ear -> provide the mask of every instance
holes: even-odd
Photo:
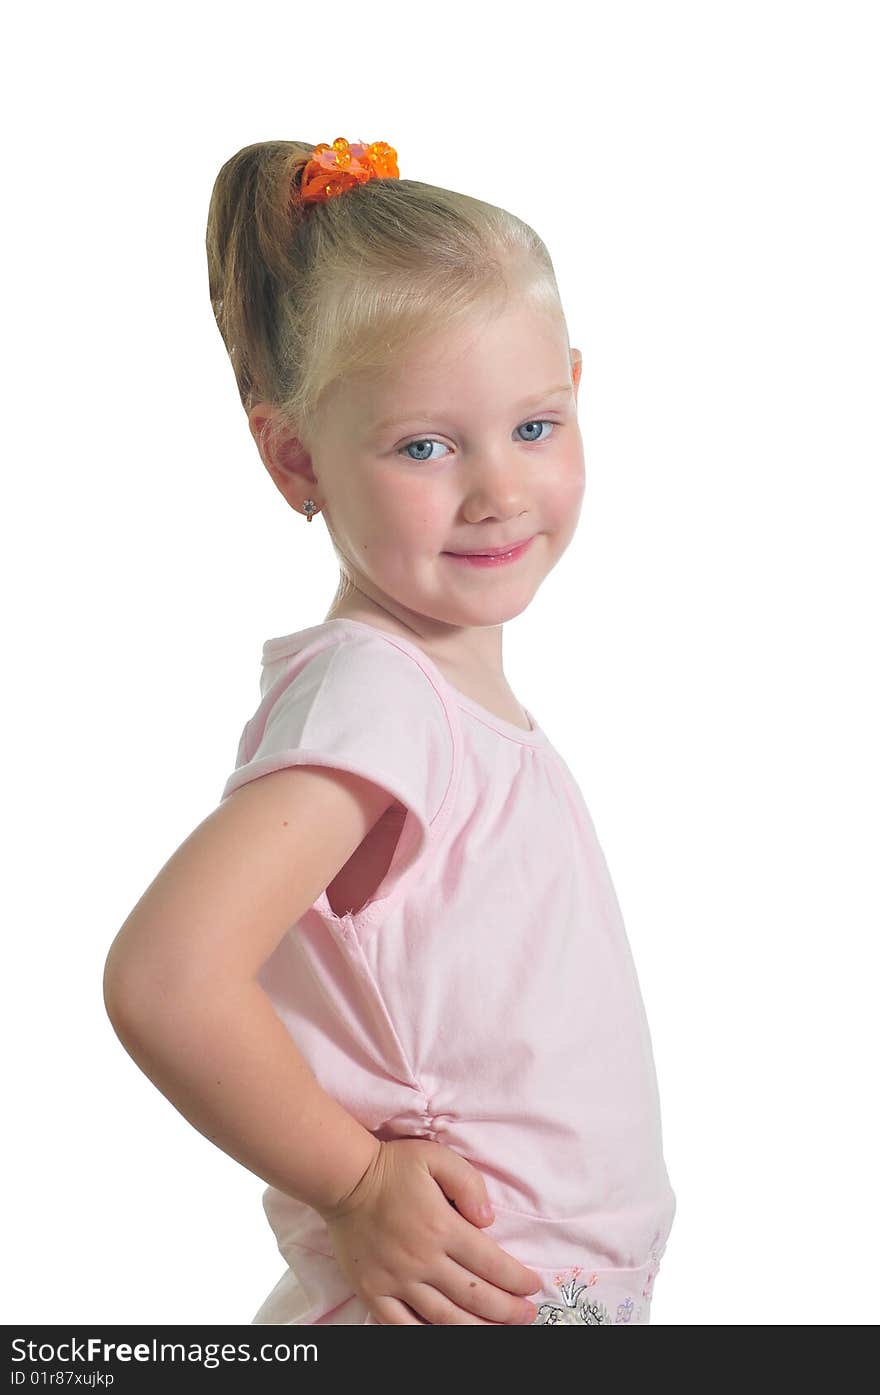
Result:
[[[264,464],[278,490],[293,508],[302,511],[304,500],[310,497],[320,502],[316,492],[317,478],[312,471],[310,455],[301,441],[286,426],[273,436],[264,433],[265,425],[277,423],[279,412],[273,404],[261,402],[254,405],[248,414],[248,425]]]
[[[575,348],[571,348],[572,380],[575,392],[576,399],[582,370],[582,355],[580,350]]]
[[[268,439],[264,440],[263,433],[266,426],[277,419],[277,408],[272,404],[260,401],[255,404],[248,413],[248,427],[264,463],[269,467]]]

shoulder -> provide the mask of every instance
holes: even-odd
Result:
[[[391,721],[410,717],[446,728],[452,740],[452,723],[446,700],[431,661],[411,644],[390,634],[365,625],[361,628],[320,631],[313,641],[287,657],[276,661],[267,676],[272,682],[266,696],[281,702],[285,694],[296,695],[326,707],[339,704]]]
[[[295,635],[264,647],[263,698],[242,736],[236,765],[262,769],[284,762],[335,764],[354,773],[370,774],[402,802],[410,802],[433,815],[445,804],[458,765],[456,728],[439,682],[431,671],[431,664],[389,635],[368,629],[316,627],[314,633]]]

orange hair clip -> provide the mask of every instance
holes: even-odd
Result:
[[[319,143],[303,170],[299,193],[299,202],[309,205],[337,196],[356,186],[375,178],[399,178],[396,151],[384,141],[378,141],[367,145],[360,142],[349,143],[345,138],[339,137],[331,144]]]

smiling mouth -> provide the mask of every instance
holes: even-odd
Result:
[[[524,539],[509,545],[496,548],[470,551],[450,552],[446,555],[460,556],[491,557],[508,555],[520,549],[532,540],[533,535]]]
[[[480,567],[492,567],[505,564],[517,559],[525,553],[537,534],[509,548],[493,552],[475,552],[463,553],[447,552],[443,554],[462,563]]]

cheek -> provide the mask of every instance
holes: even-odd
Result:
[[[409,574],[414,556],[431,549],[438,532],[436,498],[416,481],[402,480],[398,477],[392,480],[372,479],[367,486],[347,496],[340,539],[348,555],[360,565],[370,570],[375,579],[391,583],[396,576]]]
[[[383,542],[407,529],[407,519],[411,509],[406,500],[406,492],[394,487],[396,482],[371,475],[365,470],[356,485],[348,488],[342,508],[350,538],[363,548],[381,549]]]
[[[546,482],[545,501],[548,509],[557,525],[563,529],[579,511],[585,490],[585,471],[582,451],[577,453],[559,462],[559,467]]]
[[[435,533],[445,517],[437,488],[427,481],[397,478],[386,488],[380,490],[375,501],[376,507],[390,533],[402,541],[421,542]]]

